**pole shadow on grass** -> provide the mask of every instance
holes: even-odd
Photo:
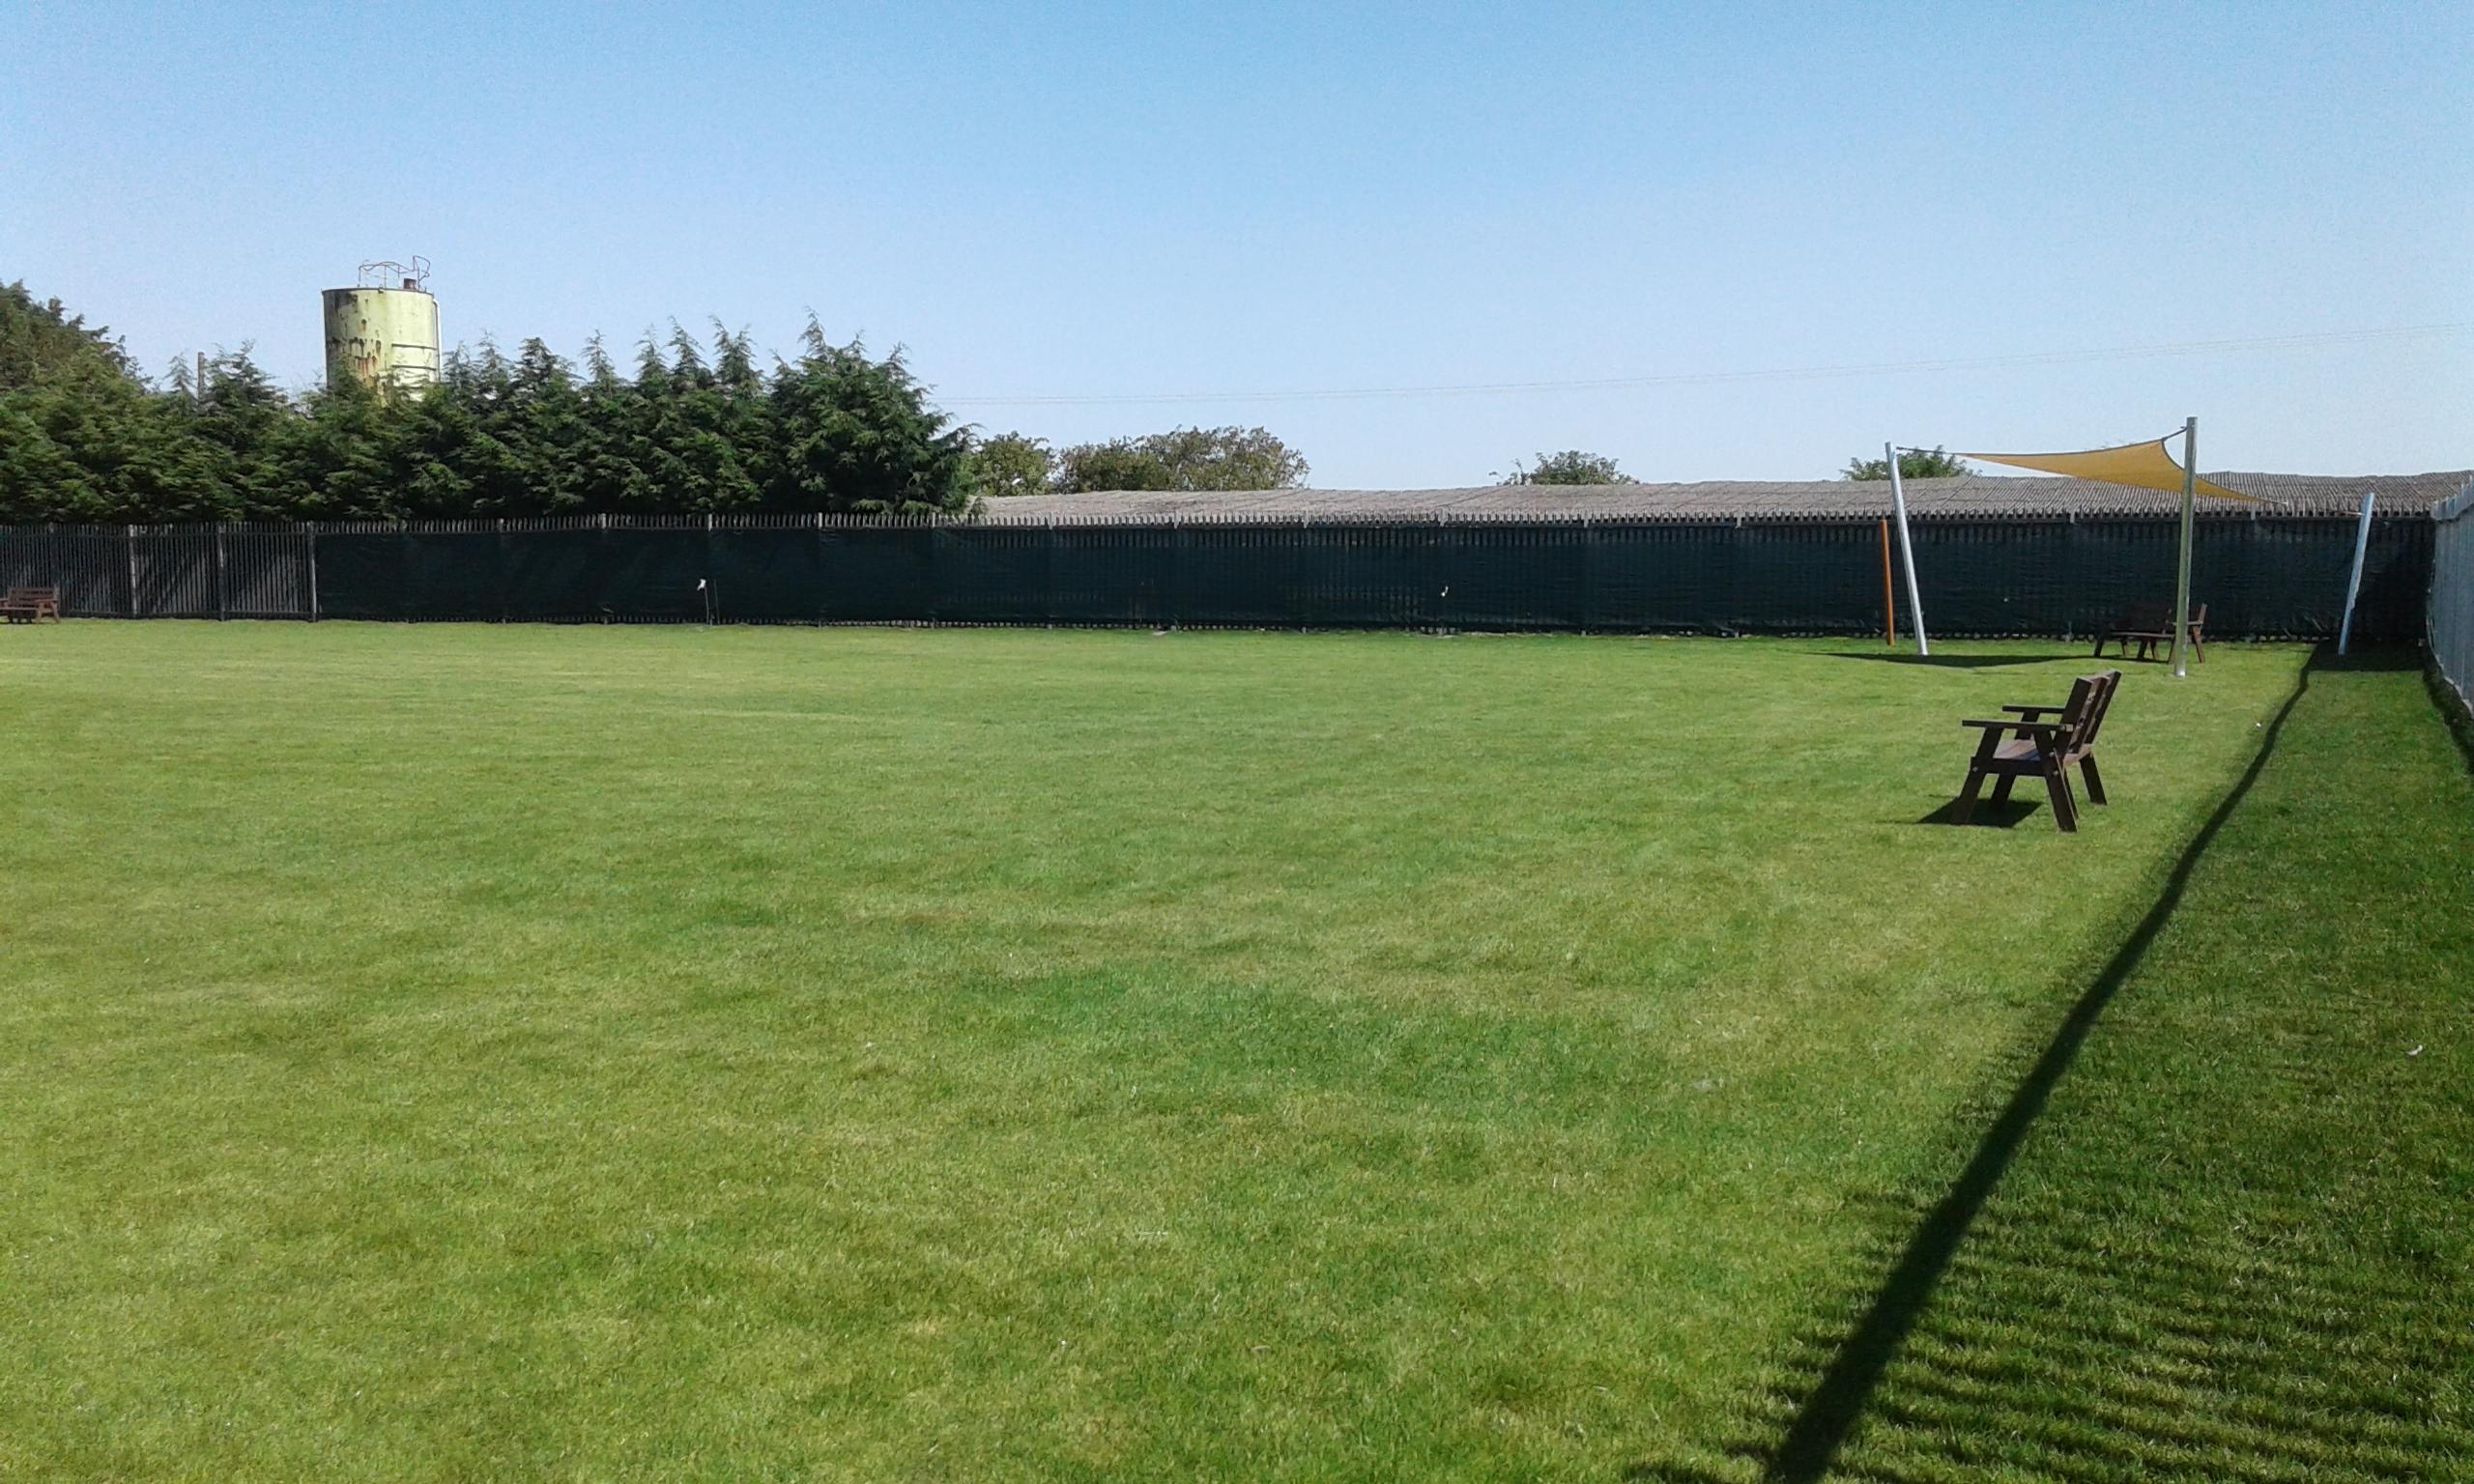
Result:
[[[2338,661],[2323,649],[2311,662],[2266,728],[2259,748],[2243,774],[2178,857],[2158,899],[2073,1006],[1983,1135],[1960,1176],[1907,1237],[1890,1268],[1850,1328],[1818,1344],[1828,1355],[1809,1387],[1787,1399],[1785,1426],[1774,1443],[1751,1450],[1768,1484],[1813,1484],[1827,1475],[1998,1184],[2104,1011],[2176,909],[2199,862],[2261,775],[2286,723],[2309,689],[2311,671],[2323,665],[2367,668],[2377,661]],[[1714,1477],[1700,1470],[1646,1462],[1627,1472],[1633,1481],[1683,1481]]]

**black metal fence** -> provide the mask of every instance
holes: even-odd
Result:
[[[0,583],[58,586],[71,615],[570,622],[720,621],[1418,628],[1484,630],[1809,634],[1879,632],[1883,621],[1882,533],[1877,521],[1814,519],[1450,519],[1021,523],[754,516],[256,527],[0,528]],[[1928,629],[1955,635],[2086,635],[2135,601],[2156,601],[2172,591],[2177,528],[2170,518],[1922,518],[1913,528]],[[2197,528],[2194,591],[2215,635],[2321,637],[2337,632],[2353,543],[2348,517],[2204,517]],[[2354,631],[2371,642],[2422,639],[2431,574],[2434,522],[2422,512],[2375,518]]]

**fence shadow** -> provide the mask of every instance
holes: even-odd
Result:
[[[2474,770],[2474,711],[2452,686],[2435,660],[2424,666],[2426,689],[2435,707],[2440,713],[2469,770]]]
[[[2027,656],[1942,655],[1927,656],[1892,651],[1825,651],[1830,657],[1884,663],[1951,669],[1972,669],[2052,664],[2069,658],[2056,655]]]
[[[2350,654],[2339,656],[2332,645],[2322,644],[2315,654],[2311,668],[2327,672],[2391,672],[2418,671],[2424,668],[2425,659],[2422,651],[2412,646],[2364,643],[2356,646]]]
[[[1885,1273],[1847,1323],[1819,1325],[1799,1337],[1786,1378],[1762,1410],[1765,1436],[1743,1439],[1731,1450],[1739,1464],[1752,1464],[1770,1484],[1807,1484],[1827,1475],[1850,1435],[1874,1405],[1885,1375],[1924,1315],[2055,1089],[2071,1067],[2098,1020],[2182,900],[2193,871],[2265,770],[2287,721],[2311,686],[2309,667],[2269,725],[2251,764],[2179,856],[2155,902],[2069,1010],[1980,1138],[1970,1159],[1947,1190],[1930,1205],[1881,1212]],[[1630,1479],[1683,1481],[1716,1476],[1691,1466],[1647,1460],[1628,1472]],[[1979,1376],[1949,1383],[1960,1395],[1984,1382]]]

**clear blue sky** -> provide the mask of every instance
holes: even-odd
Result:
[[[1162,6],[129,6],[0,0],[0,271],[112,324],[151,368],[185,351],[251,342],[280,381],[306,387],[320,373],[319,288],[347,283],[362,258],[429,256],[450,341],[539,335],[568,355],[595,328],[625,345],[658,323],[719,319],[786,349],[811,307],[833,335],[906,346],[916,370],[970,420],[1071,442],[1191,421],[1266,423],[1310,456],[1317,485],[1403,487],[1476,482],[1540,448],[1589,447],[1647,478],[1824,476],[1883,438],[1964,447],[2066,447],[2160,432],[2199,414],[2203,466],[2350,473],[2474,466],[2474,335],[2460,333],[2217,355],[1577,390],[1309,401],[1001,406],[976,400],[1558,382],[1965,358],[2474,322],[2474,6],[2049,5]]]

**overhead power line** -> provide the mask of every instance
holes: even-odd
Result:
[[[1266,403],[1499,395],[1815,380],[2201,356],[2361,344],[2474,332],[2474,321],[2247,338],[2189,341],[2099,349],[1802,367],[1672,373],[1589,379],[1318,389],[1113,394],[1048,394],[959,396],[940,399],[948,407],[1063,407],[1222,403]]]

